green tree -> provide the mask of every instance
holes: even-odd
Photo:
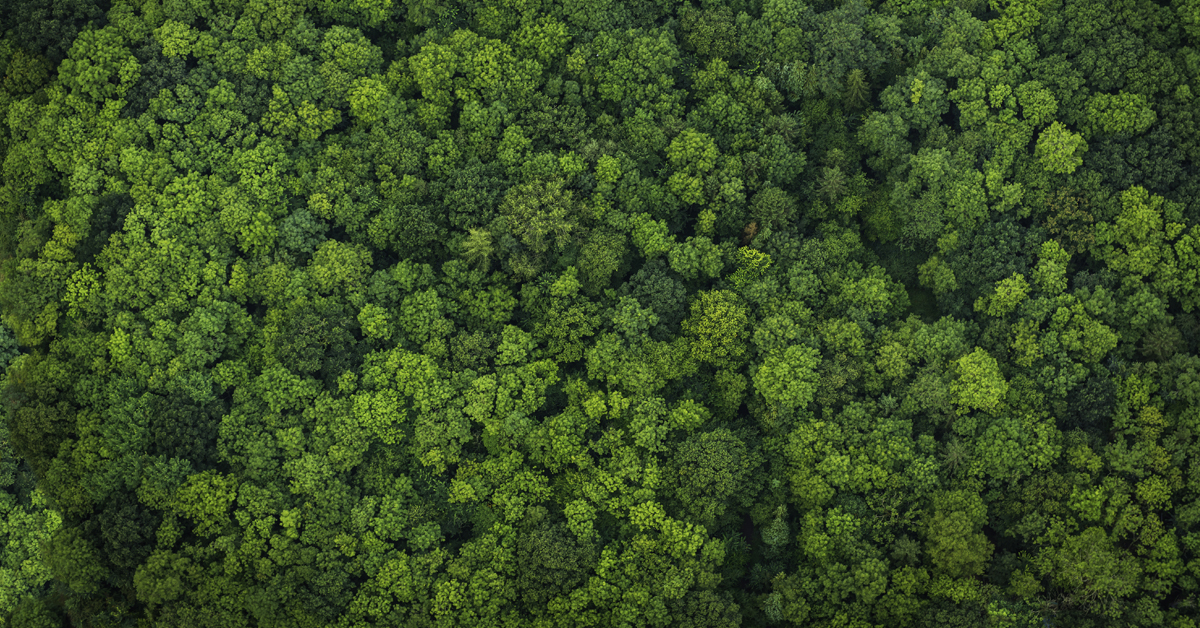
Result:
[[[1184,286],[1191,285],[1198,265],[1194,254],[1195,242],[1200,242],[1200,233],[1194,227],[1189,231],[1179,219],[1180,208],[1159,196],[1149,194],[1143,187],[1135,186],[1121,194],[1121,211],[1114,223],[1101,223],[1096,226],[1097,244],[1100,248],[1099,257],[1121,278],[1124,285],[1133,291],[1149,277],[1155,293],[1178,299],[1187,312],[1196,307],[1197,301]]]
[[[535,182],[514,186],[505,196],[500,207],[500,213],[508,219],[506,223],[507,229],[534,252],[540,255],[549,252],[552,246],[557,250],[563,249],[570,240],[571,233],[577,229],[577,207],[571,191],[565,189],[561,180],[547,183]]]
[[[491,257],[494,253],[494,247],[491,232],[485,229],[470,229],[469,236],[463,243],[463,254],[465,259],[484,272],[489,270]]]
[[[718,278],[725,265],[721,250],[707,236],[688,237],[685,242],[676,244],[668,253],[671,269],[687,280],[696,280],[702,278],[713,279]]]
[[[1088,149],[1087,142],[1078,134],[1072,134],[1059,122],[1055,121],[1040,134],[1035,150],[1035,155],[1048,172],[1059,174],[1071,174],[1082,162],[1082,158]]]
[[[817,368],[821,362],[817,350],[807,346],[799,345],[786,348],[780,356],[768,356],[753,374],[754,387],[770,406],[780,407],[792,410],[805,407],[816,396],[818,377]]]
[[[779,188],[767,186],[752,197],[750,205],[751,214],[761,226],[775,228],[787,225],[798,214],[798,206],[795,199]]]
[[[625,30],[609,30],[594,24],[590,27],[599,34],[586,45],[576,46],[569,54],[566,61],[568,75],[578,80],[588,93],[596,93],[602,101],[614,103],[623,117],[629,117],[638,107],[661,114],[680,114],[682,96],[674,87],[674,71],[681,61],[674,33],[667,29],[636,28]]]
[[[575,267],[571,266],[556,279],[545,277],[538,285],[528,284],[522,288],[521,300],[525,310],[533,315],[534,325],[532,332],[536,338],[547,343],[547,351],[563,362],[574,362],[584,357],[586,339],[596,333],[601,325],[599,316],[600,306],[579,293],[583,286],[578,279]]]
[[[43,492],[36,489],[31,492],[28,504],[18,499],[22,487],[13,485],[17,478],[17,464],[8,442],[6,429],[0,428],[0,457],[0,490],[4,490],[0,532],[6,539],[6,548],[0,568],[0,581],[5,583],[5,595],[0,598],[0,616],[8,616],[21,608],[24,598],[34,595],[53,577],[49,567],[41,561],[41,544],[49,542],[62,525],[61,516],[49,508]]]
[[[716,166],[719,153],[715,141],[709,135],[688,129],[673,140],[667,150],[668,159],[675,172],[668,181],[668,188],[684,202],[690,204],[699,204],[705,201],[702,178]]]
[[[639,302],[632,297],[622,296],[619,300],[611,317],[612,327],[625,338],[626,342],[632,346],[636,346],[649,337],[649,330],[658,323],[658,318],[651,309],[641,307]]]
[[[598,558],[598,549],[593,541],[580,542],[564,524],[543,525],[520,537],[517,543],[516,562],[518,566],[517,584],[523,602],[531,609],[541,609],[557,597],[570,595],[574,590],[584,585],[588,574]]]
[[[702,57],[717,57],[729,60],[737,50],[737,34],[733,11],[728,7],[720,7],[713,10],[704,11],[698,10],[689,10],[682,13],[681,26],[684,40],[689,47]]]
[[[1056,295],[1065,291],[1067,284],[1066,276],[1067,270],[1067,263],[1070,257],[1055,241],[1048,241],[1042,244],[1038,264],[1033,273],[1033,279],[1044,294],[1051,295]]]
[[[662,220],[652,220],[649,214],[642,214],[632,217],[630,222],[633,226],[631,237],[645,259],[652,259],[670,251],[676,244]]]
[[[918,275],[921,285],[928,287],[938,296],[942,296],[959,288],[952,268],[943,262],[938,256],[934,255],[918,267]]]
[[[136,58],[127,50],[116,26],[106,28],[82,31],[72,44],[68,56],[58,68],[61,82],[67,89],[79,95],[101,102],[108,98],[119,97],[129,90],[138,75],[139,67]]]
[[[978,496],[969,491],[943,491],[934,496],[931,512],[926,521],[926,548],[936,573],[943,573],[953,578],[965,578],[981,574],[990,558],[994,548],[980,529],[987,521],[987,509]]]
[[[1086,109],[1087,130],[1090,135],[1107,134],[1120,134],[1125,135],[1145,132],[1157,119],[1157,115],[1150,107],[1144,95],[1122,92],[1115,95],[1101,93],[1095,95],[1087,102]]]
[[[996,283],[995,292],[989,296],[978,299],[975,305],[975,310],[985,312],[991,316],[1004,316],[1015,310],[1028,295],[1030,287],[1023,275],[1014,272],[1012,276]]]
[[[857,68],[852,70],[846,75],[845,84],[845,100],[853,107],[861,107],[865,105],[869,102],[869,88],[863,70]]]
[[[715,364],[724,364],[735,361],[745,354],[745,345],[748,338],[747,326],[749,319],[745,308],[734,293],[722,290],[714,290],[700,293],[691,306],[691,316],[683,322],[683,331],[691,338],[692,354],[697,361]]]
[[[978,348],[956,361],[957,378],[954,382],[953,389],[959,413],[964,414],[973,409],[989,412],[994,411],[1007,394],[1008,384],[1001,373],[997,360],[982,349]]]
[[[348,98],[352,115],[357,119],[369,124],[378,121],[385,113],[388,99],[390,95],[382,81],[377,78],[360,78],[354,80],[348,92]]]
[[[686,520],[696,522],[711,528],[716,519],[725,513],[731,500],[744,504],[752,503],[757,489],[753,474],[762,461],[741,439],[727,430],[719,430],[694,434],[675,447],[665,481]]]
[[[1035,563],[1042,573],[1049,575],[1056,584],[1078,595],[1082,603],[1102,616],[1116,617],[1121,614],[1121,600],[1135,592],[1141,570],[1136,560],[1125,552],[1115,547],[1102,528],[1090,527],[1077,534],[1069,536],[1059,549],[1039,556]]]
[[[758,250],[747,247],[741,247],[738,251],[737,259],[738,269],[729,279],[732,284],[740,288],[753,281],[761,278],[771,266],[772,262],[770,256]]]

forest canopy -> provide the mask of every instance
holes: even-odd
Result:
[[[13,628],[729,627],[1198,627],[1200,565],[1200,0],[81,0],[8,0],[0,14],[0,620]]]

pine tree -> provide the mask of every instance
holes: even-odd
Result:
[[[855,69],[848,72],[845,82],[845,99],[847,104],[853,108],[865,106],[869,102],[868,89],[868,85],[863,70],[859,69]]]
[[[484,272],[488,272],[490,265],[490,259],[494,252],[492,235],[488,230],[471,228],[467,239],[463,242],[463,256],[468,263],[475,264]]]

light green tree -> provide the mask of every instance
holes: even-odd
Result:
[[[1015,272],[1012,276],[996,283],[995,291],[991,295],[978,298],[974,306],[976,311],[985,312],[990,316],[1000,317],[1005,316],[1017,308],[1027,297],[1030,287],[1024,276]]]
[[[748,332],[746,328],[749,318],[745,307],[735,293],[723,290],[714,290],[700,293],[691,306],[691,315],[683,323],[683,329],[691,341],[692,355],[697,361],[715,364],[724,364],[744,356]]]
[[[781,356],[768,356],[754,374],[753,379],[755,388],[770,405],[782,407],[791,410],[805,407],[816,395],[819,377],[817,369],[820,364],[820,356],[816,349],[803,345],[795,345],[784,350]]]
[[[1035,149],[1035,155],[1046,171],[1057,174],[1072,174],[1081,163],[1083,156],[1088,149],[1088,145],[1081,134],[1072,133],[1061,123],[1056,121],[1040,133]]]
[[[955,364],[957,378],[951,386],[958,406],[958,413],[962,415],[974,410],[989,412],[995,410],[1008,391],[1008,384],[1001,373],[997,360],[978,346],[975,350],[959,359]]]
[[[703,177],[715,168],[719,156],[719,152],[714,139],[707,134],[688,129],[675,138],[668,147],[667,152],[668,160],[675,172],[668,180],[668,188],[687,204],[698,204],[704,201]]]
[[[388,99],[390,95],[380,77],[361,77],[354,80],[349,91],[349,100],[352,116],[366,123],[374,123],[383,117]]]
[[[721,271],[724,267],[722,252],[708,237],[702,236],[688,237],[685,242],[676,244],[667,255],[672,269],[686,279],[693,280],[703,277],[711,279],[719,276]]]
[[[918,267],[918,279],[922,285],[931,289],[935,295],[942,296],[959,288],[953,269],[935,254]]]
[[[1086,108],[1087,132],[1092,136],[1102,134],[1118,134],[1122,135],[1144,133],[1157,119],[1157,114],[1151,107],[1145,95],[1121,91],[1117,94],[1097,93],[1087,101]]]
[[[1070,255],[1062,249],[1056,241],[1050,240],[1042,244],[1038,263],[1033,273],[1033,280],[1046,295],[1057,295],[1065,291],[1067,284],[1066,274],[1067,270],[1067,265]]]
[[[491,258],[494,253],[493,239],[490,231],[486,229],[480,229],[470,228],[468,236],[462,244],[464,259],[484,272],[489,271]]]

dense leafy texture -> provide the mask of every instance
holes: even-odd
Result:
[[[1098,626],[1195,628],[1200,610],[1200,4],[1195,0],[701,0],[494,0],[9,0],[0,11],[0,478],[0,624],[22,627],[375,627]]]

